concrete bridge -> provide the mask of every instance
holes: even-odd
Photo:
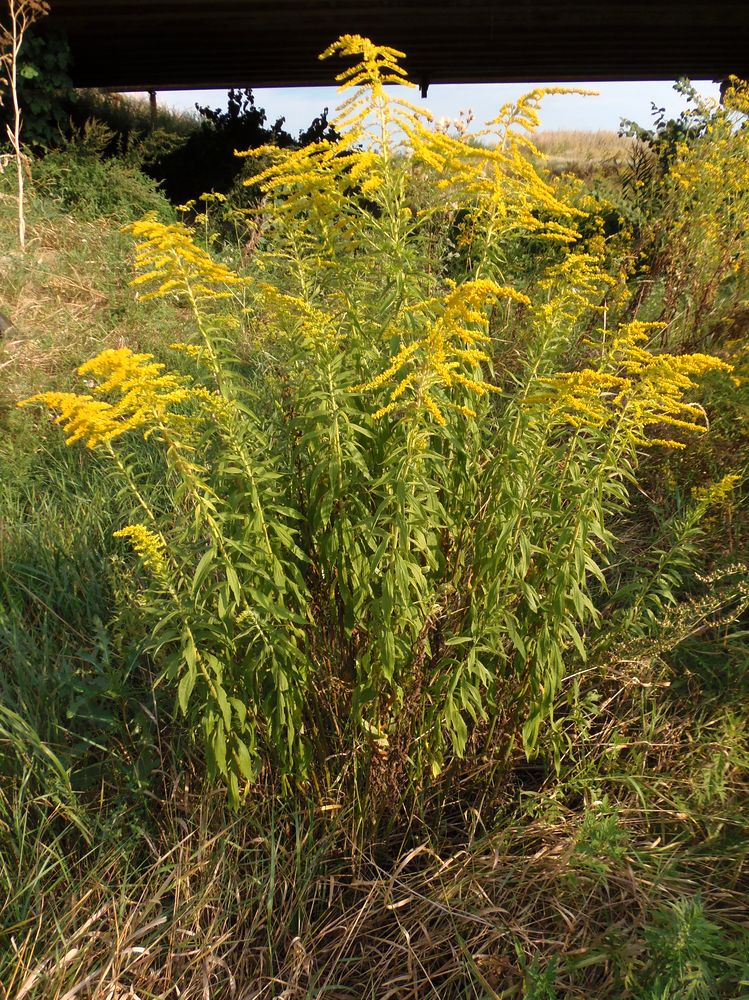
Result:
[[[678,76],[721,79],[730,74],[749,75],[749,0],[519,0],[424,2],[417,0],[118,0],[53,0],[49,21],[66,31],[74,57],[73,75],[76,85],[131,90],[228,87],[233,86],[297,86],[330,84],[336,66],[316,60],[317,54],[342,33],[358,33],[406,51],[410,77],[421,84],[444,83],[637,79],[672,79]]]

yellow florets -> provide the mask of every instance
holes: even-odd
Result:
[[[427,320],[423,336],[408,344],[404,344],[385,370],[351,391],[373,390],[398,377],[398,382],[389,395],[388,402],[373,414],[376,420],[398,408],[401,397],[409,390],[414,401],[421,404],[440,425],[445,425],[444,415],[432,393],[434,388],[451,389],[459,386],[479,396],[500,390],[480,377],[481,365],[492,360],[482,346],[490,342],[486,310],[501,297],[528,304],[527,297],[511,288],[502,287],[486,279],[478,279],[455,286],[443,297],[423,300],[408,308],[405,313]],[[447,404],[467,415],[475,415],[472,409],[447,400]]]
[[[164,421],[174,407],[188,398],[190,393],[186,379],[173,373],[163,374],[164,365],[154,362],[151,354],[136,354],[127,348],[106,350],[79,367],[78,374],[82,376],[92,375],[100,381],[93,391],[96,395],[113,394],[118,397],[113,404],[88,394],[49,392],[38,394],[20,402],[19,407],[38,402],[45,404],[49,409],[59,411],[56,421],[64,426],[67,435],[66,443],[71,444],[83,440],[90,449],[101,443],[107,443],[133,429],[143,428],[147,431]]]
[[[123,424],[115,418],[111,404],[100,400],[94,400],[93,396],[51,391],[35,395],[18,403],[22,407],[36,403],[43,403],[51,410],[59,412],[54,422],[64,425],[67,436],[66,443],[70,445],[80,440],[85,440],[89,448],[99,443],[111,440],[124,432]]]
[[[195,360],[199,360],[203,356],[205,349],[199,345],[182,342],[174,342],[168,345],[170,349],[183,353]]]
[[[650,427],[663,426],[699,433],[707,430],[703,407],[685,400],[685,393],[697,387],[696,379],[711,371],[732,371],[731,366],[717,358],[699,353],[686,355],[655,354],[643,346],[654,329],[662,329],[663,324],[634,322],[621,328],[605,351],[600,369],[560,373],[542,381],[546,393],[528,397],[527,403],[550,402],[554,413],[575,427],[603,427],[616,419],[621,421],[631,441],[639,445],[660,445],[683,449],[683,443],[671,438],[646,436]]]
[[[135,287],[148,286],[149,290],[139,294],[141,301],[171,296],[186,296],[197,301],[229,297],[232,288],[244,284],[245,280],[217,261],[194,242],[191,228],[181,224],[163,224],[152,218],[144,218],[126,228],[138,241],[135,252],[135,269],[138,273],[131,283]]]
[[[402,129],[408,132],[419,122],[431,120],[432,114],[402,98],[393,96],[386,91],[386,85],[415,88],[399,62],[406,54],[390,47],[378,45],[359,35],[343,35],[320,55],[321,60],[334,55],[357,58],[357,62],[336,76],[340,91],[354,91],[339,107],[333,122],[337,130],[349,138],[359,139],[364,124],[374,125],[378,130],[380,153],[387,155],[393,141],[398,141],[398,132]]]
[[[537,170],[533,162],[544,159],[529,136],[539,125],[538,109],[544,96],[556,93],[593,93],[569,88],[542,88],[530,92],[516,102],[504,105],[497,116],[480,129],[463,128],[456,137],[441,129],[428,129],[424,123],[416,120],[404,128],[409,138],[414,161],[424,164],[436,173],[436,188],[444,192],[452,204],[457,200],[471,207],[475,222],[481,221],[491,235],[525,232],[550,241],[568,244],[580,238],[575,223],[587,214],[557,196],[553,181]],[[463,235],[464,243],[469,234],[466,230]]]
[[[292,151],[269,145],[236,154],[270,164],[244,183],[258,187],[267,197],[275,199],[274,213],[277,218],[314,219],[324,242],[315,252],[324,254],[326,242],[334,235],[339,242],[343,233],[347,233],[346,217],[352,206],[347,198],[353,190],[366,197],[374,197],[384,182],[384,164],[395,147],[402,145],[404,137],[412,134],[418,123],[432,119],[430,113],[388,92],[385,86],[393,83],[412,87],[398,61],[403,54],[387,46],[378,46],[359,35],[345,35],[323,52],[320,59],[335,55],[354,57],[359,61],[336,76],[341,91],[353,91],[340,106],[332,123],[343,138],[338,142],[323,140]]]
[[[537,310],[540,317],[553,320],[559,317],[574,321],[589,310],[599,311],[603,309],[602,301],[607,290],[616,286],[616,280],[605,272],[603,257],[587,253],[568,253],[560,263],[549,267],[540,283],[540,288],[548,294],[547,300],[539,305]]]
[[[695,488],[692,493],[692,497],[700,505],[706,509],[711,506],[728,506],[731,495],[739,484],[742,477],[736,474],[727,474],[715,483],[705,486]]]
[[[316,347],[337,342],[340,338],[340,329],[335,315],[329,308],[325,309],[318,308],[299,296],[288,294],[267,283],[261,283],[258,288],[264,310],[271,312],[275,321],[274,326],[288,335],[298,338],[309,347]]]
[[[162,537],[141,525],[129,525],[113,533],[113,537],[129,539],[133,549],[140,558],[144,566],[155,575],[161,575],[166,571],[165,543]]]

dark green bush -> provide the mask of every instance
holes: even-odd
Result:
[[[162,183],[165,193],[174,203],[184,203],[209,191],[229,192],[247,171],[247,163],[235,156],[235,151],[251,149],[270,144],[285,148],[295,145],[295,140],[283,127],[285,119],[281,117],[269,126],[265,110],[256,106],[251,89],[237,90],[228,91],[228,106],[226,111],[195,105],[202,119],[201,124],[182,145],[150,161],[144,168],[149,175]],[[327,121],[327,107],[298,138],[299,144],[304,145],[323,139],[337,139],[337,134]]]
[[[30,35],[24,39],[20,55],[18,75],[18,94],[23,113],[23,140],[29,146],[36,149],[53,146],[58,143],[67,123],[70,104],[73,95],[72,82],[69,74],[71,57],[67,39],[57,31],[41,35]],[[0,86],[0,135],[5,141],[5,128],[11,121],[12,103],[4,87]]]
[[[64,209],[82,220],[89,221],[105,216],[124,222],[132,220],[150,211],[169,212],[169,208],[156,183],[142,172],[134,160],[121,157],[103,158],[101,150],[111,144],[113,136],[111,130],[97,122],[91,122],[79,133],[33,163],[33,178],[43,192],[60,203]]]

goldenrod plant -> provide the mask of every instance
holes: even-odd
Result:
[[[116,533],[130,544],[145,571],[133,584],[161,684],[173,684],[180,710],[202,728],[210,773],[221,775],[237,805],[268,769],[296,788],[311,784],[329,794],[350,783],[369,804],[370,814],[408,789],[415,792],[470,750],[499,761],[521,746],[532,755],[571,664],[579,671],[607,628],[601,610],[613,601],[622,557],[617,532],[633,502],[641,458],[656,449],[683,449],[709,426],[698,392],[702,376],[729,377],[730,364],[707,354],[665,353],[656,347],[664,325],[628,317],[627,276],[609,250],[601,218],[542,168],[533,141],[542,89],[504,107],[483,129],[436,127],[429,113],[393,94],[388,85],[407,83],[399,52],[347,34],[322,54],[354,60],[337,78],[345,99],[333,124],[343,138],[294,149],[265,148],[245,153],[265,165],[250,182],[260,196],[246,223],[259,234],[241,274],[213,255],[205,232],[148,217],[133,225],[137,294],[144,303],[167,299],[189,315],[174,372],[145,352],[109,348],[79,368],[88,393],[45,392],[22,403],[45,403],[69,438],[110,455],[139,516]],[[172,501],[168,514],[154,509],[132,469],[128,448],[138,435],[162,452]],[[641,616],[652,614],[651,590],[668,606],[661,563],[620,598],[616,635],[622,643],[642,634]],[[672,182],[681,178],[711,176],[711,159],[686,150]],[[538,257],[528,280],[519,281],[516,261],[532,251]]]
[[[637,292],[632,301],[646,318],[667,322],[669,344],[695,346],[722,334],[745,307],[745,285],[749,260],[749,125],[749,90],[747,83],[734,77],[727,79],[722,102],[701,96],[685,82],[678,87],[693,104],[680,121],[661,125],[662,134],[638,129],[647,139],[646,153],[641,149],[626,186],[626,208],[636,221],[638,233],[633,248],[637,258]]]
[[[539,95],[507,107],[489,136],[468,112],[452,123],[388,104],[402,92],[367,82],[399,73],[400,55],[351,37],[339,43],[366,114],[339,143],[304,152],[269,150],[243,161],[246,190],[206,193],[175,209],[122,157],[102,160],[103,132],[29,164],[35,183],[26,189],[29,254],[18,254],[14,170],[0,176],[0,309],[14,320],[0,342],[0,991],[14,1000],[146,997],[428,998],[509,997],[736,1000],[749,982],[746,906],[749,847],[749,682],[746,471],[749,457],[746,271],[726,272],[716,298],[693,324],[712,265],[699,274],[699,242],[671,200],[676,149],[636,195],[612,166],[565,174],[534,152]],[[726,166],[724,191],[709,178],[711,132],[688,129],[679,160],[722,218],[706,256],[740,245],[745,229],[739,171]],[[748,136],[737,111],[720,155],[738,159]],[[661,252],[673,238],[672,280],[684,280],[670,315]]]

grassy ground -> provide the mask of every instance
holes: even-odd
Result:
[[[388,1000],[604,997],[641,1000],[749,997],[749,730],[749,654],[741,621],[715,618],[707,598],[722,584],[706,582],[704,613],[691,620],[682,641],[646,642],[611,661],[604,653],[566,681],[555,719],[531,762],[517,748],[500,767],[490,754],[448,771],[414,812],[390,803],[367,838],[362,838],[353,801],[310,797],[291,807],[266,783],[239,814],[228,812],[222,792],[206,785],[200,753],[177,725],[171,696],[156,688],[134,616],[122,602],[128,568],[110,535],[131,513],[105,463],[82,449],[67,449],[54,426],[15,407],[17,399],[49,387],[66,388],[75,365],[106,344],[159,351],[181,335],[184,317],[167,306],[137,307],[129,287],[128,238],[111,218],[79,218],[43,192],[31,199],[29,248],[24,256],[15,249],[12,201],[0,200],[0,309],[14,321],[0,347],[0,985],[6,1000],[121,1000],[139,998]],[[541,145],[555,158],[609,158],[620,146],[608,137],[563,142],[548,135]],[[136,457],[136,475],[147,485],[152,457],[145,447]],[[664,622],[664,637],[679,633],[680,621]]]

